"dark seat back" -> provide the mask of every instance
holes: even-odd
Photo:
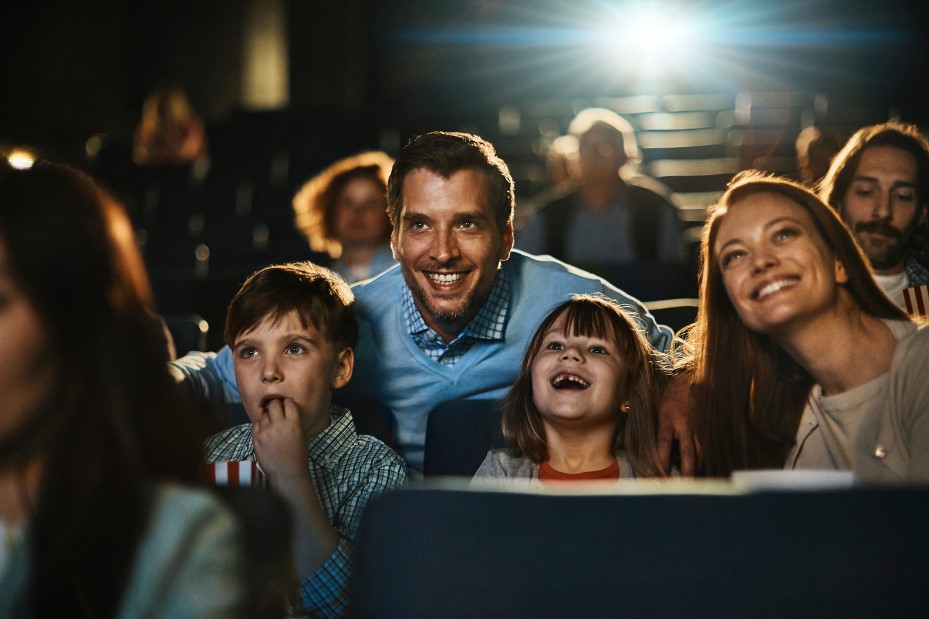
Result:
[[[929,489],[903,488],[805,492],[763,492],[740,495],[698,493],[617,495],[568,495],[469,491],[428,487],[407,489],[384,495],[370,504],[363,523],[356,558],[356,616],[361,618],[550,617],[929,617],[929,537],[924,516],[929,512]]]
[[[476,471],[491,448],[503,445],[501,427],[501,408],[495,400],[462,400],[442,402],[434,408],[428,417],[425,443],[424,476],[461,476],[470,478]]]
[[[286,596],[291,595],[292,569],[290,549],[291,543],[291,513],[283,498],[266,488],[222,486],[213,490],[236,517],[240,525],[245,559],[245,574],[246,592],[241,616],[247,617],[275,619],[284,616]]]

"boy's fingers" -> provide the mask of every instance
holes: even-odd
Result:
[[[263,411],[261,419],[270,423],[273,423],[284,418],[285,417],[283,400],[275,398],[267,402]]]
[[[293,399],[288,397],[283,399],[282,404],[282,412],[283,416],[287,419],[291,419],[296,420],[298,417],[298,411],[296,403]]]

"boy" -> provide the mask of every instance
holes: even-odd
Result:
[[[345,385],[351,378],[358,332],[352,291],[335,273],[309,262],[269,266],[250,276],[233,299],[227,312],[225,339],[233,353],[234,371],[241,399],[251,424],[239,425],[216,434],[206,441],[207,462],[256,460],[271,485],[290,505],[294,521],[292,553],[303,606],[315,616],[332,617],[345,613],[352,548],[364,507],[372,496],[401,485],[406,477],[403,459],[374,437],[356,434],[350,411],[331,405],[331,391]]]

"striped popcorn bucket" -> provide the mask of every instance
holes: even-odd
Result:
[[[263,472],[255,461],[238,461],[207,463],[203,465],[203,473],[205,481],[209,484],[217,486],[244,486],[263,487],[267,485],[266,478]]]
[[[906,288],[903,292],[907,312],[912,316],[926,318],[929,313],[929,285],[924,285]]]

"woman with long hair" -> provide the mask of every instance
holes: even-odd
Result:
[[[201,442],[204,434],[168,372],[164,335],[153,315],[153,299],[130,223],[123,209],[83,174],[63,166],[43,162],[23,171],[0,164],[0,394],[0,605],[0,616],[112,617],[227,616],[235,610],[242,587],[238,529],[232,515],[207,493],[188,487],[198,480]]]
[[[736,177],[708,217],[701,244],[700,305],[696,322],[687,337],[693,353],[695,423],[706,475],[723,476],[740,469],[789,467],[853,471],[858,478],[871,481],[929,481],[929,341],[929,329],[919,329],[878,287],[862,251],[835,212],[801,184],[751,171]]]

